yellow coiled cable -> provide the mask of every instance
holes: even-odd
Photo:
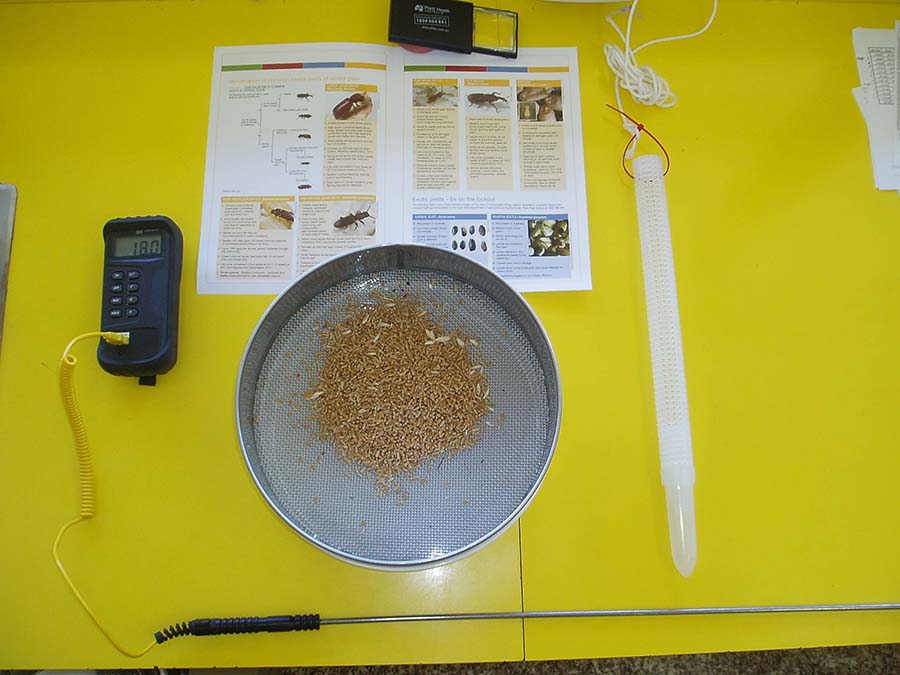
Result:
[[[96,493],[91,459],[85,425],[78,405],[73,382],[74,369],[78,361],[76,357],[69,353],[75,344],[83,340],[101,338],[110,344],[121,345],[129,344],[130,333],[106,331],[86,333],[78,336],[69,343],[63,352],[58,368],[59,383],[62,402],[72,433],[78,461],[80,500],[80,515],[62,526],[54,542],[52,550],[54,560],[69,588],[96,626],[112,645],[123,655],[132,658],[137,658],[145,654],[157,644],[153,640],[145,648],[136,652],[124,648],[108,633],[71,580],[62,563],[59,554],[59,545],[65,533],[73,526],[94,516],[96,509]]]

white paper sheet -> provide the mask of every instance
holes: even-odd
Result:
[[[894,145],[894,165],[900,168],[900,20],[895,22],[894,39],[894,60],[893,87],[896,131]]]
[[[866,122],[875,182],[877,189],[890,190],[900,189],[900,165],[895,160],[895,146],[898,136],[897,89],[897,38],[894,30],[855,28],[853,32],[853,43],[861,86],[852,92]]]
[[[893,150],[891,144],[886,142],[878,142],[879,135],[883,140],[886,136],[883,125],[880,131],[872,125],[866,117],[867,111],[870,104],[866,101],[862,86],[852,89],[853,95],[866,121],[870,151],[876,188],[883,190],[900,189],[900,172],[893,164]]]
[[[591,278],[576,49],[523,49],[516,60],[438,52],[420,55],[395,47],[346,43],[318,43],[216,48],[214,59],[201,239],[197,279],[198,293],[278,293],[312,266],[333,255],[367,245],[390,243],[421,243],[448,248],[493,268],[520,291],[591,289]]]

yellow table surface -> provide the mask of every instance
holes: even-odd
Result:
[[[673,158],[668,184],[694,439],[699,561],[693,577],[681,579],[670,561],[658,461],[639,247],[632,185],[618,165],[626,135],[602,104],[612,100],[611,80],[602,57],[607,7],[510,0],[501,5],[520,11],[521,46],[579,46],[594,291],[529,295],[556,347],[564,385],[564,421],[559,447],[543,487],[518,527],[469,559],[427,572],[387,573],[358,569],[315,550],[281,522],[260,497],[241,459],[233,422],[233,385],[241,349],[270,297],[197,296],[195,278],[213,46],[327,40],[380,42],[385,38],[388,2],[174,1],[0,4],[0,179],[20,187],[0,369],[0,598],[0,667],[218,666],[537,659],[900,641],[900,613],[469,622],[325,628],[318,633],[180,639],[131,662],[112,650],[71,596],[50,559],[50,544],[59,526],[78,510],[74,453],[56,393],[55,364],[68,338],[98,326],[102,255],[101,226],[111,217],[164,212],[180,224],[185,236],[179,364],[154,390],[102,373],[85,343],[76,380],[94,451],[99,493],[98,517],[72,531],[62,548],[71,573],[110,631],[136,649],[164,624],[196,617],[316,611],[325,616],[389,613],[900,601],[900,204],[897,194],[874,191],[863,122],[849,91],[858,83],[850,40],[853,26],[891,27],[900,14],[897,4],[725,1],[710,33],[700,39],[650,49],[642,56],[671,80],[680,102],[669,111],[628,108],[664,140]],[[693,29],[704,22],[709,3],[644,0],[636,39]]]

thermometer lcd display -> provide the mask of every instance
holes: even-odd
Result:
[[[112,237],[112,253],[113,257],[136,257],[157,256],[161,254],[162,233],[158,230],[140,230],[133,234],[123,234]]]

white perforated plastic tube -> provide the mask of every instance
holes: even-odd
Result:
[[[695,479],[682,342],[672,247],[662,161],[658,155],[642,155],[633,161],[651,353],[662,481],[666,492],[670,540],[674,564],[682,575],[690,576],[696,563],[697,549],[693,489]]]

